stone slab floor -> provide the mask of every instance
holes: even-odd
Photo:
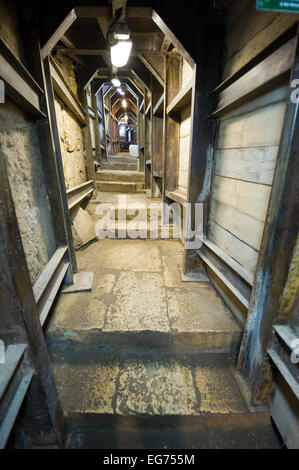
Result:
[[[201,284],[181,281],[179,268],[182,264],[183,248],[179,241],[99,240],[77,253],[79,270],[95,271],[93,292],[60,295],[47,326],[46,335],[58,390],[69,428],[68,446],[74,448],[273,448],[280,447],[267,414],[249,412],[231,372],[228,360],[239,344],[241,331],[231,314],[209,283]]]
[[[241,330],[220,298],[209,283],[182,282],[178,268],[183,265],[183,247],[179,241],[110,240],[106,239],[94,243],[83,250],[77,252],[78,271],[95,271],[94,280],[92,292],[87,292],[61,295],[48,327],[48,333],[52,336],[81,334],[81,338],[96,334],[103,339],[113,337],[114,341],[122,341],[127,345],[140,340],[142,346],[148,338],[152,346],[166,345],[170,344],[174,345],[197,346],[202,349],[215,350],[223,349],[228,350],[238,345],[241,335]]]

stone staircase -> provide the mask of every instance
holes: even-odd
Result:
[[[117,192],[99,192],[98,190],[96,199],[92,199],[89,203],[86,209],[93,219],[96,227],[99,220],[106,216],[106,210],[101,208],[100,203],[108,204],[110,216],[109,222],[110,238],[134,238],[130,236],[129,230],[138,230],[138,238],[145,239],[180,239],[180,232],[174,224],[172,219],[166,224],[161,224],[162,212],[162,202],[158,199],[147,198],[144,193],[125,194]],[[98,234],[96,229],[97,236],[102,237]]]
[[[209,283],[181,282],[180,271],[184,254],[179,241],[100,240],[77,254],[79,270],[91,270],[95,272],[94,284],[91,292],[61,295],[45,333],[52,361],[54,375],[67,422],[69,448],[140,449],[158,449],[257,448],[279,448],[280,444],[272,428],[268,413],[249,411],[233,374],[233,366],[240,342],[242,331],[222,301]]]
[[[107,162],[102,162],[100,169],[96,174],[96,186],[99,191],[125,193],[134,193],[142,191],[144,187],[144,174],[145,173],[138,171],[139,161],[137,158],[128,156],[109,156]]]

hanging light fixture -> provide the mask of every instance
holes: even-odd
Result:
[[[125,93],[121,88],[117,88],[118,93],[123,96],[125,95]]]
[[[129,40],[118,40],[118,41],[115,45],[111,47],[111,59],[112,65],[118,68],[126,65],[128,61],[131,51],[132,46],[132,42]]]
[[[126,15],[126,1],[128,0],[123,0],[115,12],[114,18],[110,26],[109,26],[106,38],[106,42],[110,48],[111,56],[111,60],[112,66],[117,68],[125,66],[127,63],[131,52],[132,46],[132,42],[130,39],[130,31],[125,21]]]
[[[116,75],[114,76],[113,76],[111,80],[112,84],[116,87],[120,87],[121,83],[119,79],[118,79]]]
[[[125,109],[127,107],[127,103],[126,99],[123,99],[122,101],[122,105]]]

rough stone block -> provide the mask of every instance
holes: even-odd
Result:
[[[95,229],[95,225],[93,220],[91,216],[86,211],[79,207],[75,212],[72,217],[72,231],[74,243],[75,248],[77,249],[83,246],[89,242],[96,238]]]

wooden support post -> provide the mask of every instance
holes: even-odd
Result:
[[[272,327],[279,310],[280,299],[284,288],[298,235],[299,203],[299,102],[291,99],[294,90],[291,86],[293,81],[299,80],[299,44],[297,35],[297,43],[296,54],[292,69],[290,82],[289,93],[282,132],[266,223],[249,308],[248,319],[242,342],[238,363],[238,368],[249,384],[252,392],[252,404],[263,404],[263,399],[267,399],[265,388],[264,362],[266,357],[266,351],[272,335]]]
[[[189,171],[189,187],[188,202],[192,204],[199,203],[204,204],[204,233],[206,230],[206,225],[210,193],[210,178],[214,143],[215,139],[216,121],[208,117],[216,106],[217,102],[217,98],[210,95],[210,91],[216,86],[219,81],[221,72],[220,67],[222,50],[219,46],[222,42],[224,31],[220,24],[215,29],[215,24],[211,22],[200,20],[197,29],[197,47],[198,55],[196,68],[194,74],[194,82],[192,87],[191,124],[191,145]],[[187,250],[185,260],[185,271],[187,272],[195,269],[204,271],[202,264],[197,255],[196,250]],[[198,266],[194,266],[197,262]],[[191,223],[193,226],[193,219]]]
[[[77,266],[73,241],[70,217],[68,207],[62,160],[59,135],[56,117],[54,98],[54,93],[50,69],[50,61],[48,57],[44,60],[45,86],[45,93],[47,98],[47,102],[49,118],[52,133],[55,152],[55,156],[60,190],[60,195],[63,214],[64,224],[66,235],[69,255],[73,272],[77,272]]]
[[[64,447],[65,435],[65,427],[64,418],[51,370],[51,366],[46,344],[37,312],[35,300],[30,279],[25,255],[19,229],[9,183],[5,156],[1,153],[0,158],[0,256],[4,268],[1,273],[0,280],[1,291],[10,295],[1,295],[0,302],[0,309],[6,317],[3,332],[3,320],[1,320],[1,335],[9,331],[9,336],[5,336],[5,340],[12,342],[23,340],[29,345],[29,360],[36,372],[42,388],[44,401],[48,411],[59,445]],[[41,429],[43,425],[43,417],[38,417]],[[39,398],[35,397],[38,402],[37,406],[40,406]]]
[[[95,137],[96,153],[96,157],[99,162],[100,162],[102,157],[100,137],[99,130],[99,116],[98,111],[97,100],[95,92],[97,91],[94,87],[92,83],[91,85],[92,99],[92,106],[94,113],[95,111],[94,129]]]
[[[67,244],[67,236],[64,221],[64,217],[62,201],[61,190],[59,183],[58,172],[51,126],[48,116],[48,108],[47,97],[44,93],[40,98],[40,108],[42,112],[46,117],[37,120],[37,128],[44,172],[44,176],[49,202],[53,229],[57,246]],[[41,88],[45,88],[45,79],[43,63],[41,60],[41,54],[34,14],[27,6],[20,9],[21,23],[25,26],[26,34],[24,41],[30,53],[27,58],[28,65],[38,83]]]

